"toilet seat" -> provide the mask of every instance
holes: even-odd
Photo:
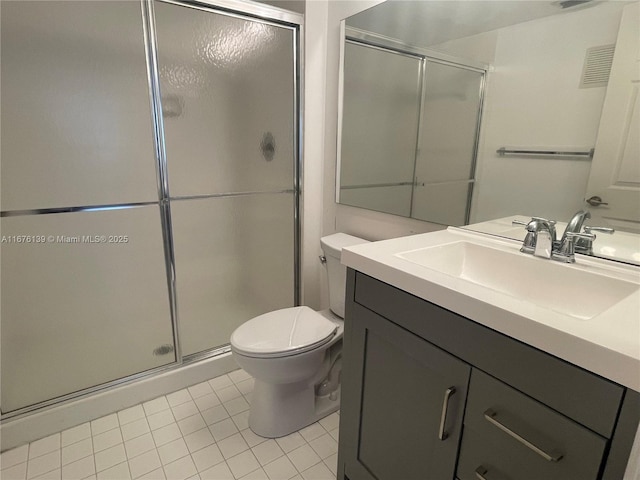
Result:
[[[315,349],[331,341],[337,330],[337,325],[318,313],[306,306],[300,306],[278,310],[261,315],[246,322],[235,330],[231,337],[231,346],[236,353],[250,357],[263,358],[282,357],[295,355]]]

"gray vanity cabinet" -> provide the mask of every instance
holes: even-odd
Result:
[[[344,340],[338,469],[338,480],[622,480],[640,418],[640,394],[377,280],[350,269],[348,273]]]
[[[370,480],[385,479],[422,480],[432,478],[445,478],[455,467],[464,406],[471,368],[465,363],[370,311],[361,308],[351,332],[352,349],[363,353],[355,358],[351,357],[346,361],[353,362],[350,376],[353,380],[348,389],[358,394],[357,402],[360,406],[359,425],[355,442],[349,444],[348,455],[351,460],[349,467],[352,477]]]

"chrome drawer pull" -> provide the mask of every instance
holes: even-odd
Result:
[[[488,472],[488,470],[482,466],[479,466],[475,471],[476,478],[479,480],[489,480],[485,476]]]
[[[497,413],[492,409],[487,409],[484,413],[484,418],[492,424],[500,429],[548,461],[556,462],[563,458],[563,454],[555,450],[548,453],[543,450],[526,439],[507,426],[496,419]]]
[[[445,440],[448,438],[448,434],[445,430],[445,427],[448,409],[449,401],[451,397],[456,391],[455,387],[452,386],[445,391],[444,397],[441,417],[438,436],[439,440]]]

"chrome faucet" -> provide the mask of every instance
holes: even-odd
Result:
[[[563,244],[567,242],[568,234],[572,233],[579,234],[583,228],[586,235],[575,238],[575,243],[574,248],[575,252],[582,253],[590,255],[593,254],[593,242],[596,238],[596,235],[588,236],[594,232],[609,234],[612,234],[616,231],[612,228],[602,227],[585,226],[584,222],[591,217],[590,211],[580,210],[573,215],[566,228],[560,243]]]
[[[512,222],[517,225],[525,224],[527,233],[520,251],[529,254],[540,257],[568,263],[575,263],[575,239],[588,239],[592,242],[596,235],[589,233],[569,232],[565,232],[561,241],[557,241],[555,225],[555,221],[537,217],[533,217],[530,222],[526,223],[518,221]],[[582,228],[583,218],[578,229]]]

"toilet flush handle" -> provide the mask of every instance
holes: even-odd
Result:
[[[326,262],[327,260],[325,255],[319,255],[319,259],[322,264],[326,264]]]

